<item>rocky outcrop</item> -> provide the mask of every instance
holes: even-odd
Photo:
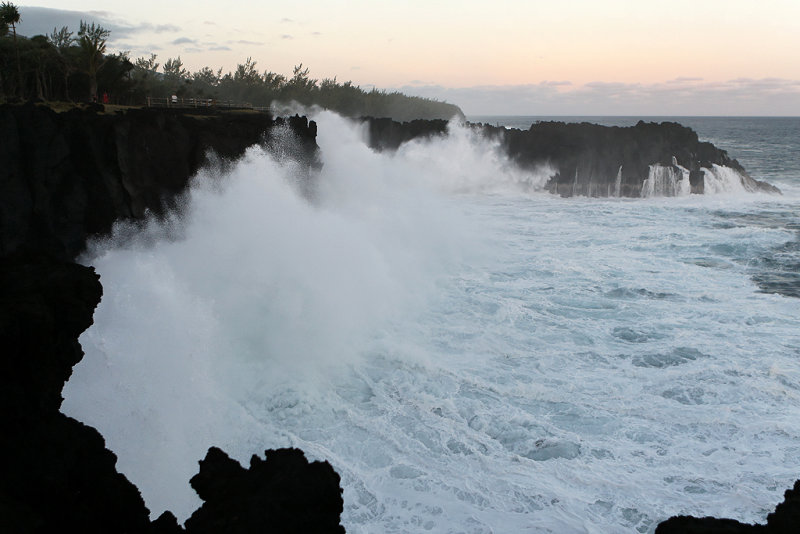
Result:
[[[187,532],[194,534],[214,534],[222,532],[236,532],[247,533],[260,531],[303,534],[313,532],[344,533],[344,528],[339,525],[339,517],[343,509],[339,476],[327,462],[308,462],[300,449],[282,449],[265,451],[265,461],[253,454],[249,469],[245,469],[219,449],[212,447],[200,464],[200,472],[191,479],[190,483],[204,503],[185,523]]]
[[[0,258],[0,388],[0,419],[3,431],[0,447],[3,474],[0,480],[0,531],[18,533],[71,531],[82,532],[145,532],[149,525],[148,512],[136,487],[114,469],[116,457],[105,448],[102,436],[95,430],[60,413],[61,389],[83,354],[77,338],[92,322],[93,311],[103,292],[98,277],[91,268],[43,257]]]
[[[510,159],[522,168],[534,170],[546,165],[555,171],[545,188],[549,191],[565,197],[574,196],[604,197],[609,196],[638,197],[649,194],[647,187],[655,188],[655,194],[677,194],[675,181],[687,179],[690,193],[704,194],[704,170],[722,166],[734,170],[744,190],[780,193],[778,189],[767,183],[753,179],[738,162],[710,143],[699,141],[697,134],[691,129],[673,122],[647,123],[641,121],[633,127],[610,127],[587,123],[542,122],[533,124],[527,131],[480,124],[467,125],[485,135],[499,140]],[[395,149],[408,140],[446,134],[447,125],[444,121],[417,121],[399,123],[384,119],[368,119],[369,145],[378,150]]]
[[[420,119],[407,122],[398,122],[388,118],[375,118],[367,117],[360,120],[367,125],[368,143],[371,148],[378,150],[396,150],[402,144],[413,139],[422,138],[428,138],[434,136],[443,136],[447,134],[448,120],[424,120]]]
[[[644,181],[651,176],[651,167],[656,166],[671,170],[679,177],[685,168],[690,174],[689,178],[693,193],[703,193],[703,170],[718,165],[734,169],[740,173],[744,189],[778,192],[774,186],[751,179],[737,160],[728,157],[727,153],[708,142],[701,142],[693,130],[674,122],[648,123],[641,121],[631,127],[609,127],[586,123],[541,122],[532,125],[528,131],[499,129],[483,126],[484,131],[500,135],[510,157],[524,168],[533,168],[547,161],[558,170],[546,186],[549,191],[564,196],[614,196],[637,197],[642,196]]]
[[[656,530],[656,534],[794,534],[800,531],[800,480],[797,480],[792,489],[787,490],[784,495],[784,501],[776,506],[775,512],[768,514],[766,524],[745,524],[732,519],[720,519],[709,517],[699,518],[688,516],[675,516],[659,524]]]
[[[147,212],[158,214],[175,206],[193,173],[205,162],[211,149],[221,158],[234,159],[255,143],[273,144],[289,134],[295,142],[279,144],[285,155],[316,165],[316,126],[304,118],[276,119],[262,114],[191,116],[152,110],[133,110],[121,115],[102,115],[91,109],[77,109],[60,115],[43,106],[0,106],[0,346],[0,522],[0,532],[171,533],[184,531],[168,511],[153,522],[138,489],[115,469],[116,459],[96,430],[60,413],[62,388],[83,355],[78,336],[93,323],[92,315],[103,291],[94,269],[73,263],[89,236],[107,233],[116,219],[141,219]],[[267,462],[253,461],[250,471],[215,468],[225,463],[217,449],[211,449],[195,485],[207,502],[192,520],[191,532],[300,531],[343,532],[338,522],[342,507],[339,478],[328,463],[307,463],[301,452],[268,452]]]

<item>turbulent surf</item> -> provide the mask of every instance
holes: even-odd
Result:
[[[554,166],[518,167],[495,139],[453,123],[447,135],[409,141],[394,151],[375,152],[365,144],[366,127],[322,112],[317,117],[321,167],[312,177],[262,147],[253,147],[237,164],[201,171],[176,215],[133,228],[118,224],[111,238],[95,242],[81,261],[96,267],[105,291],[93,325],[80,339],[86,354],[64,390],[63,412],[98,428],[119,458],[118,468],[140,488],[153,517],[169,508],[183,521],[200,503],[188,483],[209,446],[219,446],[241,461],[268,448],[298,446],[312,458],[328,460],[342,477],[347,532],[652,532],[658,522],[679,513],[761,521],[796,478],[800,444],[800,282],[799,278],[800,177],[795,148],[769,144],[744,126],[738,131],[708,123],[695,127],[734,154],[741,146],[747,171],[782,188],[784,196],[748,192],[726,168],[706,168],[705,195],[691,195],[688,175],[677,166],[655,167],[641,180],[642,198],[620,198],[622,170],[615,167],[602,199],[588,195],[563,198],[547,190]]]

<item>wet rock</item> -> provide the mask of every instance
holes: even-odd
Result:
[[[192,174],[205,162],[210,149],[220,158],[237,158],[256,142],[268,147],[280,137],[292,136],[288,155],[312,167],[317,163],[316,125],[301,116],[278,120],[264,114],[225,114],[197,117],[156,110],[133,110],[121,115],[99,115],[101,109],[77,109],[61,114],[31,103],[0,106],[0,361],[0,532],[162,533],[184,532],[169,511],[153,522],[138,489],[116,470],[116,456],[106,448],[103,437],[94,429],[60,413],[63,386],[84,354],[77,337],[93,323],[92,314],[103,293],[99,278],[92,268],[73,263],[91,235],[106,234],[117,220],[142,218],[148,211],[157,214],[176,208]],[[195,482],[207,501],[194,524],[198,532],[211,523],[215,532],[344,532],[339,523],[342,506],[339,478],[328,463],[308,463],[299,450],[268,452],[268,461],[255,458],[247,472],[211,453]]]
[[[81,332],[91,325],[93,311],[100,299],[102,290],[94,269],[42,256],[17,256],[0,259],[0,400],[0,423],[4,429],[0,447],[0,532],[145,532],[149,527],[148,511],[136,487],[115,470],[116,456],[104,447],[104,439],[96,430],[60,413],[61,391],[74,365],[84,356],[77,339]]]
[[[282,449],[265,451],[265,460],[255,455],[251,458],[249,469],[245,469],[219,449],[212,446],[200,464],[200,472],[189,482],[205,503],[185,522],[186,531],[192,534],[270,532],[291,533],[344,533],[344,528],[338,523],[343,507],[339,476],[327,462],[308,462],[300,449]]]
[[[555,173],[546,185],[546,190],[564,197],[577,196],[602,197],[642,197],[643,184],[650,174],[651,166],[661,166],[666,174],[673,172],[681,176],[681,167],[689,171],[690,193],[704,194],[704,169],[719,165],[737,170],[745,190],[780,194],[779,190],[770,184],[753,179],[738,162],[710,143],[699,141],[697,134],[692,129],[673,122],[651,123],[641,121],[632,127],[611,127],[588,123],[536,122],[527,131],[481,124],[466,124],[487,137],[498,139],[511,160],[524,169],[534,170],[545,165],[554,168]],[[443,135],[447,132],[447,122],[418,120],[404,123],[372,118],[366,120],[370,147],[382,150],[393,150],[412,139]]]
[[[207,162],[210,150],[221,160],[239,158],[251,145],[271,143],[288,131],[295,140],[288,155],[314,166],[317,162],[316,125],[302,116],[283,119],[260,113],[226,113],[198,116],[167,110],[136,109],[115,115],[99,114],[81,107],[58,114],[47,107],[29,103],[24,105],[0,105],[0,178],[0,256],[23,250],[44,252],[70,260],[83,250],[87,236],[108,233],[116,220],[140,219],[148,212],[158,215],[179,207],[180,194],[198,169]]]
[[[775,511],[767,516],[767,523],[754,525],[742,523],[732,519],[719,519],[710,517],[698,518],[690,516],[675,516],[659,524],[656,530],[656,534],[794,534],[800,531],[800,480],[797,480],[792,489],[787,490],[784,495],[784,501],[776,506]]]

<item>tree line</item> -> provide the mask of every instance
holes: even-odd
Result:
[[[21,19],[19,9],[8,1],[0,5],[0,100],[31,99],[80,102],[95,101],[124,105],[145,105],[148,98],[193,98],[214,101],[228,101],[247,106],[268,107],[274,102],[297,102],[306,106],[317,105],[350,117],[363,116],[390,117],[396,120],[410,120],[420,118],[447,118],[463,114],[457,106],[440,101],[374,89],[367,91],[349,81],[342,83],[335,78],[314,79],[302,64],[295,66],[290,77],[267,70],[261,71],[250,57],[227,73],[206,66],[192,73],[186,69],[180,57],[169,58],[161,64],[156,54],[131,60],[128,52],[106,53],[106,45],[111,32],[98,24],[81,21],[76,34],[67,27],[54,28],[52,34],[29,37],[17,35],[16,28]]]

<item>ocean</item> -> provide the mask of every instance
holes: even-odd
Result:
[[[737,193],[647,198],[561,198],[541,191],[548,176],[516,169],[491,141],[453,123],[448,137],[407,143],[395,154],[371,152],[364,144],[362,129],[330,113],[316,115],[323,167],[309,186],[300,168],[253,146],[241,162],[207,168],[197,176],[179,214],[138,227],[118,225],[112,237],[93,243],[81,262],[97,267],[105,290],[92,327],[80,337],[86,354],[65,388],[63,412],[98,428],[118,458],[118,469],[139,487],[154,518],[168,508],[182,521],[201,503],[187,483],[211,444],[243,462],[269,448],[300,446],[311,459],[328,460],[341,476],[347,532],[530,532],[581,533],[652,532],[660,521],[677,514],[710,515],[762,523],[800,472],[800,118],[652,118],[680,122],[738,159],[754,178],[777,185],[784,195]],[[574,120],[633,126],[640,118],[469,117],[472,121],[526,128],[536,120]]]

